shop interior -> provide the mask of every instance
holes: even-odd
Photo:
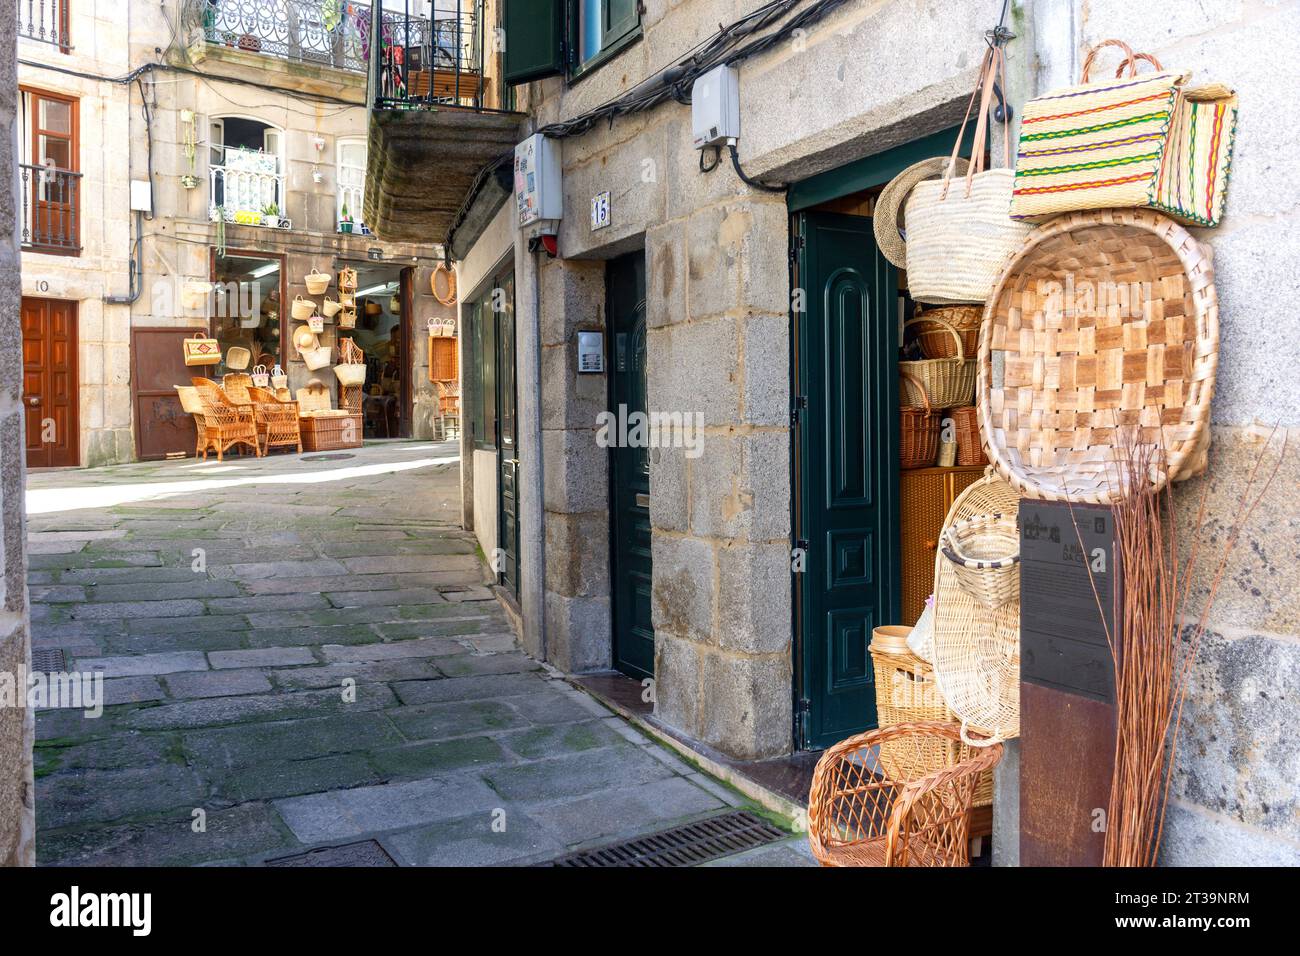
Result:
[[[281,350],[283,265],[280,258],[228,250],[224,255],[213,254],[212,274],[213,278],[211,329],[221,348],[222,362],[211,369],[212,377],[219,379],[228,372],[244,372],[257,365],[264,365],[268,369],[282,362]]]
[[[404,298],[405,269],[401,266],[385,263],[357,262],[348,264],[357,271],[357,326],[351,330],[340,330],[340,337],[350,337],[363,352],[367,368],[365,393],[363,400],[364,438],[399,438],[402,428],[403,376],[407,374],[407,362],[402,353],[402,343],[410,337],[403,334],[402,305]]]

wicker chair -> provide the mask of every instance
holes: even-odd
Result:
[[[298,405],[296,401],[279,399],[269,390],[250,386],[245,390],[252,400],[259,435],[264,455],[273,447],[295,447],[298,454],[303,451]]]
[[[815,767],[808,808],[809,838],[813,854],[823,866],[969,866],[968,815],[980,776],[1001,759],[1001,744],[979,749],[967,758],[937,770],[897,780],[886,778],[877,758],[879,746],[932,748],[934,738],[960,742],[959,725],[930,721],[914,721],[856,735],[826,750]],[[902,762],[916,767],[920,760]]]
[[[199,424],[202,455],[205,460],[210,449],[216,449],[219,462],[223,459],[224,452],[234,446],[241,444],[251,447],[256,457],[261,455],[255,418],[251,406],[232,404],[216,383],[205,378],[196,377],[191,380],[203,404],[202,420]]]
[[[195,386],[175,386],[183,411],[192,415],[196,429],[196,457],[203,455],[205,448],[205,431],[204,424],[205,408]]]

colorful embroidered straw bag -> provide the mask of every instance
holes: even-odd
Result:
[[[1013,218],[1031,220],[1076,210],[1143,207],[1159,210],[1188,225],[1215,226],[1220,220],[1226,195],[1238,108],[1235,92],[1220,84],[1187,87],[1189,73],[1164,70],[1154,56],[1134,52],[1120,40],[1105,40],[1092,49],[1085,60],[1080,85],[1051,92],[1028,102],[1023,113],[1011,210]],[[1089,75],[1100,51],[1107,46],[1119,47],[1126,56],[1113,78],[1092,82]],[[1137,74],[1138,61],[1147,61],[1156,72]]]
[[[206,331],[195,331],[194,336],[186,337],[183,341],[183,358],[186,366],[196,366],[215,365],[221,362],[221,347],[215,338],[210,337]]]

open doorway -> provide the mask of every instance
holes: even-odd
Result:
[[[365,439],[409,437],[411,433],[411,353],[410,310],[412,269],[392,263],[366,261],[345,263],[357,271],[357,318],[354,330],[340,330],[340,338],[351,338],[363,351],[367,368],[365,391],[362,407]]]

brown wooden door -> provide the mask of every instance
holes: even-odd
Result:
[[[76,320],[76,303],[68,301],[23,297],[21,301],[24,370],[23,399],[26,410],[26,446],[28,468],[74,466],[79,463],[78,394]]]
[[[184,362],[182,340],[194,332],[188,328],[134,328],[132,332],[132,373],[134,414],[137,457],[142,460],[163,458],[170,453],[195,454],[196,432],[192,417],[182,409],[175,385],[189,385],[192,377],[209,375],[214,367],[187,367]]]

